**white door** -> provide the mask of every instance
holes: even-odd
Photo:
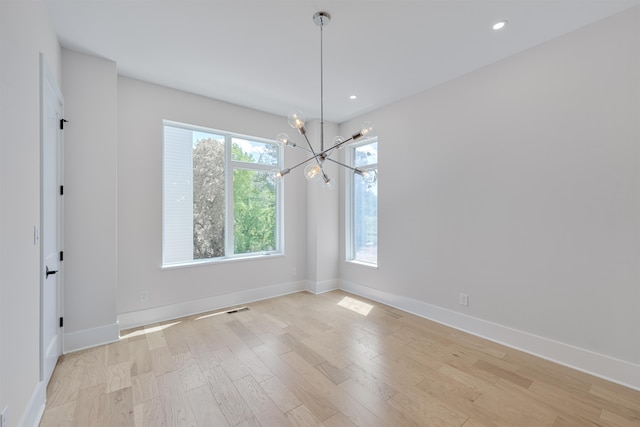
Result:
[[[40,367],[41,381],[48,383],[61,351],[62,343],[60,326],[62,275],[61,251],[62,197],[61,193],[62,173],[62,135],[61,124],[63,109],[63,98],[55,80],[46,64],[45,58],[42,54],[40,58],[41,68],[41,224],[41,344],[40,350],[41,356]]]

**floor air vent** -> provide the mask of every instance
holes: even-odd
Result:
[[[241,307],[239,308],[235,308],[230,310],[225,313],[230,314],[232,314],[237,313],[242,311],[246,311],[250,309],[247,307]]]

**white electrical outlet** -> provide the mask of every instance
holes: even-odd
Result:
[[[0,427],[7,427],[8,423],[7,419],[8,415],[8,407],[6,406],[0,414]]]
[[[460,293],[459,298],[459,304],[463,306],[468,306],[468,294],[464,293]]]
[[[140,294],[140,301],[142,302],[146,302],[148,300],[149,296],[149,295],[148,291],[142,291]]]

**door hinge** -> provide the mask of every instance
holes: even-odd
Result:
[[[62,185],[60,185],[60,195],[64,195],[64,186]]]
[[[59,253],[59,261],[64,261],[64,253],[65,252],[61,251]]]
[[[60,130],[63,130],[64,128],[64,123],[69,122],[65,119],[60,119]]]
[[[63,317],[60,317],[59,320],[59,327],[63,327]]]

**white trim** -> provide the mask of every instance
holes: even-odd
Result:
[[[306,290],[314,294],[319,294],[335,290],[339,288],[339,282],[336,278],[331,280],[329,280],[318,282],[307,281],[307,285]]]
[[[119,337],[119,328],[117,323],[111,324],[70,333],[65,333],[64,338],[64,354],[68,353],[118,341]]]
[[[38,427],[45,409],[46,399],[46,385],[43,381],[39,381],[36,387],[18,425],[21,427]]]
[[[640,365],[625,361],[577,347],[487,321],[399,295],[393,294],[352,282],[340,280],[340,289],[373,300],[454,328],[551,361],[631,388],[640,391]]]
[[[158,307],[119,314],[118,319],[121,330],[179,318],[209,311],[217,310],[230,307],[302,291],[307,290],[307,285],[306,281],[299,281],[274,285],[228,294],[211,297]]]
[[[53,320],[45,316],[49,303],[55,306],[55,312],[53,317],[56,321],[63,314],[63,287],[64,271],[63,264],[58,260],[59,252],[63,246],[64,225],[63,214],[63,202],[56,193],[53,210],[55,214],[55,252],[56,264],[53,268],[59,272],[55,277],[55,285],[45,283],[46,278],[43,274],[47,261],[45,240],[40,241],[40,276],[39,285],[40,299],[39,360],[39,380],[45,382],[45,388],[55,368],[56,363],[62,351],[62,331],[54,325],[56,335],[52,342],[55,347],[55,356],[47,357],[52,346],[44,342],[51,337],[45,335],[45,322]],[[45,175],[45,143],[50,141],[45,141],[47,125],[47,112],[56,113],[55,154],[55,181],[54,186],[57,191],[59,185],[63,185],[63,136],[56,121],[64,119],[64,99],[60,88],[48,64],[45,54],[41,51],[39,55],[40,73],[40,195],[40,217],[39,226],[41,236],[47,234],[45,227],[45,206],[51,206],[46,201],[48,197],[54,197],[54,195],[45,195],[45,185],[48,181]],[[55,286],[55,301],[47,301],[45,289],[45,285],[52,291],[51,286]],[[46,105],[57,103],[50,112]]]

